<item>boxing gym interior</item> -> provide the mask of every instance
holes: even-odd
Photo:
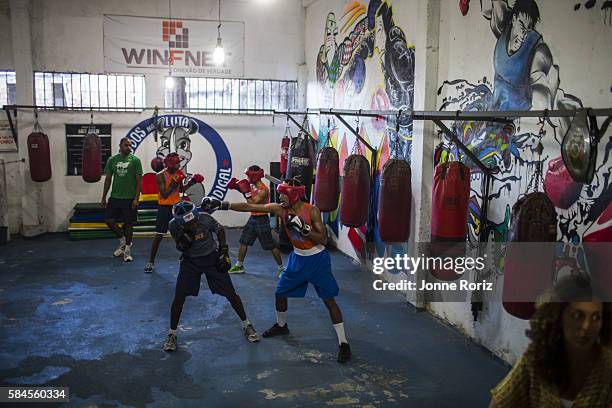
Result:
[[[367,407],[612,408],[612,90],[612,1],[593,0],[0,0],[0,369],[0,407]]]

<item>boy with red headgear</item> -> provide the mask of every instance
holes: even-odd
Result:
[[[181,193],[194,184],[203,182],[204,178],[198,174],[194,174],[185,185],[184,183],[185,175],[180,169],[181,158],[177,153],[171,152],[163,159],[164,169],[155,175],[158,189],[158,207],[157,212],[155,236],[152,243],[149,261],[144,268],[145,273],[152,273],[154,269],[154,262],[161,241],[164,235],[168,230],[169,223],[172,218],[172,210],[173,206],[181,201]]]
[[[318,295],[327,307],[340,344],[337,360],[343,364],[351,358],[350,348],[346,338],[341,311],[335,301],[339,289],[331,270],[331,262],[329,254],[325,247],[327,240],[327,233],[321,217],[320,211],[316,206],[300,201],[305,194],[305,187],[294,180],[279,185],[277,190],[280,195],[281,204],[274,203],[270,204],[235,203],[223,202],[215,198],[207,197],[203,199],[201,208],[207,212],[215,209],[240,211],[242,212],[253,211],[270,213],[281,217],[281,224],[294,248],[289,257],[288,263],[277,285],[276,292],[276,304],[277,322],[269,329],[263,333],[263,338],[289,334],[289,330],[286,323],[287,301],[288,297],[304,297],[309,283],[313,285]]]
[[[239,241],[240,247],[237,262],[229,271],[229,273],[245,273],[243,263],[247,253],[248,247],[253,245],[258,238],[261,245],[264,250],[270,250],[278,267],[276,272],[279,276],[283,271],[283,267],[281,255],[277,244],[272,235],[268,213],[257,211],[251,211],[251,216],[244,227]],[[242,193],[248,203],[255,204],[268,204],[270,201],[270,195],[268,187],[261,180],[264,176],[264,170],[255,164],[245,170],[246,179],[239,180],[235,178],[231,179],[227,187]]]

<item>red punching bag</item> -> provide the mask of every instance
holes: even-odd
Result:
[[[540,295],[554,283],[554,267],[555,245],[557,229],[557,218],[555,209],[553,204],[546,194],[539,192],[534,192],[524,196],[517,201],[512,209],[508,242],[504,259],[504,278],[502,298],[504,309],[513,316],[523,319],[529,319],[535,311],[535,302]]]
[[[465,257],[465,243],[467,236],[468,209],[470,189],[470,169],[459,161],[440,163],[435,169],[432,199],[431,242],[431,255],[440,258]],[[431,271],[432,275],[438,279],[448,281],[454,280],[462,276],[452,270],[441,268],[435,266]]]
[[[378,226],[380,239],[385,242],[404,242],[408,240],[410,233],[411,197],[411,172],[410,167],[406,161],[398,159],[390,159],[385,164],[383,168],[380,180],[379,200],[378,207]]]
[[[281,141],[280,158],[280,168],[281,178],[285,178],[284,177],[287,171],[288,163],[288,159],[290,143],[290,138],[287,134],[289,129],[288,127],[284,136]]]
[[[544,181],[544,188],[546,193],[556,207],[563,209],[567,209],[579,198],[583,185],[574,181],[566,167],[561,156],[551,160],[548,165],[548,169]]]
[[[368,160],[362,155],[358,154],[351,154],[344,162],[341,194],[340,213],[340,220],[343,225],[351,227],[359,227],[365,224],[367,220],[370,188],[370,168]]]
[[[36,122],[33,133],[30,134],[27,139],[28,149],[29,163],[31,178],[34,182],[43,182],[49,180],[52,175],[50,155],[50,149],[48,137],[42,130],[37,122]]]
[[[336,210],[338,206],[339,190],[339,155],[335,148],[327,146],[323,148],[319,153],[317,164],[314,191],[314,204],[322,211],[328,212]]]
[[[83,145],[82,158],[82,176],[84,180],[89,183],[95,183],[101,179],[101,162],[102,158],[101,147],[101,143],[100,139],[96,134],[90,133],[85,136]]]

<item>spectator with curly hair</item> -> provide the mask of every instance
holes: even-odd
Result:
[[[589,278],[581,274],[564,277],[540,300],[535,313],[530,322],[530,328],[526,332],[531,341],[526,351],[503,381],[493,389],[490,408],[522,407],[543,408],[553,407],[592,408],[612,407],[612,353],[611,346],[612,304],[596,300]]]

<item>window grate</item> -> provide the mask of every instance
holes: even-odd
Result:
[[[104,74],[72,73],[44,72],[34,72],[34,83],[35,105],[42,109],[112,111],[124,112],[143,111],[145,106],[145,75],[126,75]]]
[[[0,71],[0,106],[5,105],[12,105],[16,104],[16,76],[15,71]]]
[[[173,87],[166,88],[165,99],[166,110],[173,111],[186,111],[210,113],[249,114],[263,114],[270,113],[274,110],[286,110],[297,109],[297,100],[298,96],[297,81],[242,79],[212,78],[178,77],[173,76]]]

